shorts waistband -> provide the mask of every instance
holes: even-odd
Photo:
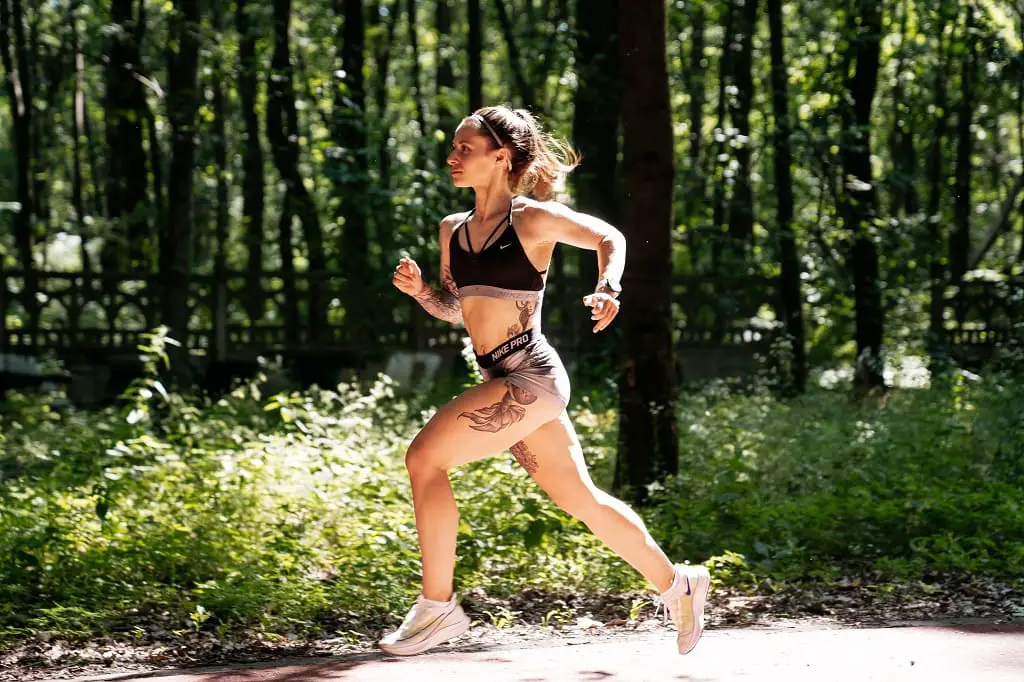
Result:
[[[537,337],[534,327],[526,331],[507,340],[491,351],[482,355],[477,355],[476,359],[479,366],[484,369],[488,369],[492,368],[500,362],[506,356],[514,352],[525,348],[531,344]]]

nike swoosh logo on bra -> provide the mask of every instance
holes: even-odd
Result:
[[[502,250],[512,245],[509,243],[507,244],[506,244],[499,246],[499,250]]]
[[[690,582],[688,578],[689,577],[686,578],[687,584],[687,588],[686,595],[691,595],[691,591]]]

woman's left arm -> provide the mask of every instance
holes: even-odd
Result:
[[[594,292],[601,293],[617,294],[625,266],[626,242],[624,235],[616,228],[600,218],[573,210],[557,202],[549,202],[538,209],[538,227],[546,241],[555,241],[590,250],[596,250],[598,254],[598,286]],[[607,284],[611,285],[611,291],[597,291],[600,287],[608,288]]]
[[[583,298],[584,304],[592,308],[591,318],[595,321],[594,333],[604,330],[617,315],[620,305],[617,299],[621,289],[620,281],[625,267],[626,247],[625,237],[619,230],[600,218],[576,211],[556,202],[550,202],[536,207],[537,217],[535,224],[544,241],[560,242],[581,248],[598,251],[598,279],[593,293]]]

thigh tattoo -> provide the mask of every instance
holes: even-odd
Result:
[[[458,417],[471,420],[470,428],[479,431],[496,433],[523,419],[526,412],[524,405],[532,404],[538,398],[533,393],[506,381],[506,392],[500,401],[489,406],[481,408],[471,412],[463,412]]]
[[[535,474],[538,470],[538,465],[536,457],[530,450],[524,441],[520,441],[511,447],[510,450],[520,465],[530,474]]]

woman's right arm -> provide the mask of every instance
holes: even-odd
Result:
[[[442,221],[440,229],[441,273],[441,286],[439,290],[426,285],[422,280],[418,266],[410,258],[406,265],[412,269],[419,280],[422,286],[417,293],[406,292],[413,296],[424,310],[436,318],[458,325],[464,325],[457,289],[451,274],[449,259],[449,242],[454,221],[450,215]]]

